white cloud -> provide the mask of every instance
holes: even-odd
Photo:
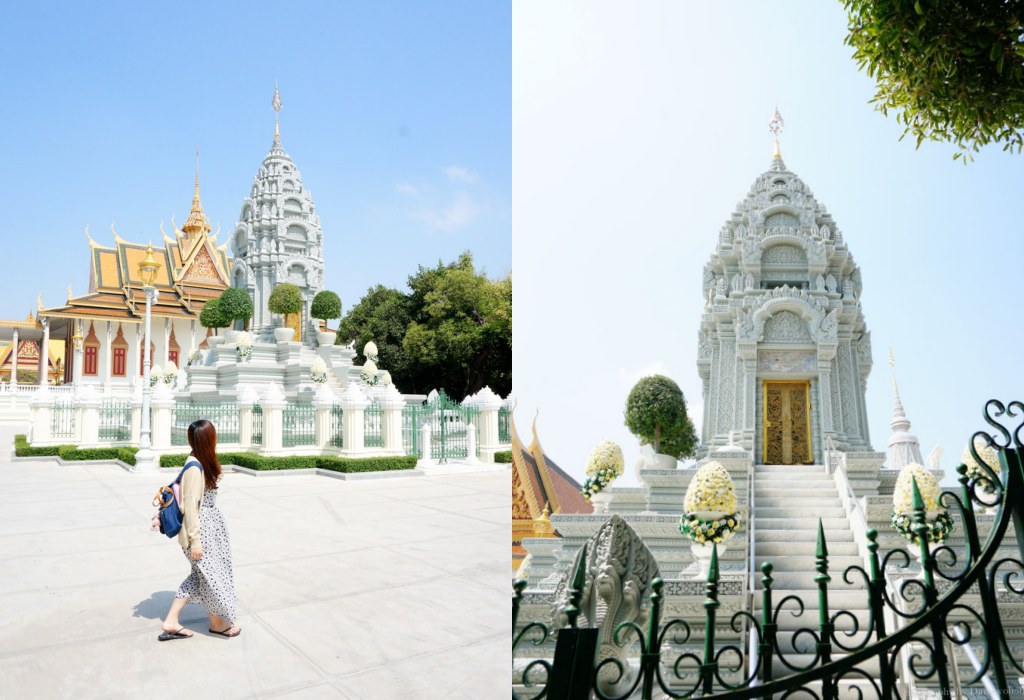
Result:
[[[464,167],[455,165],[444,168],[444,172],[449,179],[456,182],[471,184],[477,182],[478,178],[476,174]]]
[[[420,193],[419,189],[407,181],[401,181],[396,184],[396,190],[401,194],[413,196],[418,196]]]
[[[475,201],[465,191],[459,191],[452,202],[439,211],[427,210],[413,215],[415,219],[419,220],[427,224],[431,230],[450,233],[463,228],[474,222],[484,208],[482,204]]]

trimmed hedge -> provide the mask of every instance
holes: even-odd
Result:
[[[512,463],[512,453],[511,449],[506,451],[501,451],[494,453],[494,463]]]
[[[221,453],[217,456],[222,464],[231,464],[241,467],[259,471],[320,468],[333,471],[350,473],[415,469],[418,459],[413,456],[355,458],[307,455],[274,457],[257,455],[252,453]],[[161,467],[183,467],[187,454],[161,455],[160,462]]]
[[[99,460],[111,460],[118,459],[130,465],[135,465],[137,448],[131,447],[90,448],[80,449],[76,445],[30,446],[25,435],[21,434],[15,436],[15,453],[17,457],[40,456],[58,456],[66,461]]]

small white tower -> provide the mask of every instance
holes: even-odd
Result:
[[[905,413],[899,393],[894,370],[894,357],[890,347],[889,356],[889,363],[892,370],[893,406],[894,411],[891,426],[893,432],[888,441],[887,454],[888,469],[899,470],[909,463],[924,464],[917,437],[910,433],[911,424]]]

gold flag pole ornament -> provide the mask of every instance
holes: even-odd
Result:
[[[776,158],[781,158],[781,153],[780,149],[779,138],[784,126],[784,121],[776,104],[769,125],[770,131],[774,134],[775,140],[775,149],[773,155]]]

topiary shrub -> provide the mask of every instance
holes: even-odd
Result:
[[[226,316],[221,306],[221,302],[220,298],[216,298],[206,301],[200,313],[199,322],[204,328],[213,329],[216,335],[217,329],[230,325],[232,319]]]
[[[331,291],[325,290],[316,294],[312,301],[310,309],[310,315],[314,318],[326,321],[332,319],[339,319],[342,314],[341,299],[337,294]]]
[[[300,289],[295,284],[285,283],[281,283],[274,288],[268,300],[268,309],[274,313],[284,315],[285,326],[289,325],[290,315],[301,311],[302,307],[302,297]]]
[[[20,457],[47,456],[58,456],[60,448],[69,447],[62,445],[42,446],[32,446],[28,443],[27,438],[24,434],[19,434],[15,436],[14,444],[15,446],[15,456]]]
[[[494,463],[512,463],[512,454],[511,449],[507,451],[499,451],[494,454]]]
[[[219,309],[224,318],[234,321],[243,321],[245,329],[248,329],[248,323],[254,312],[253,302],[247,290],[239,288],[226,288],[219,297]]]
[[[641,444],[651,444],[655,452],[680,459],[693,455],[698,442],[694,427],[687,414],[684,396],[678,385],[670,378],[660,375],[654,375],[640,380],[632,389],[627,399],[625,411],[625,426],[640,439]]]

